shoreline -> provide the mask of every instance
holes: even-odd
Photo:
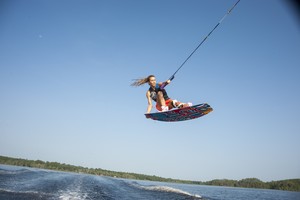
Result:
[[[205,182],[201,181],[180,180],[180,179],[165,178],[153,175],[147,175],[134,173],[124,172],[119,172],[101,169],[102,168],[90,168],[72,165],[63,163],[43,161],[39,160],[29,160],[25,159],[8,157],[4,156],[0,156],[0,164],[33,168],[44,169],[59,171],[68,172],[72,172],[80,174],[88,174],[102,176],[106,176],[115,178],[119,178],[139,180],[152,181],[175,183],[188,184],[199,185],[222,186],[245,188],[266,189],[291,191],[300,192],[300,179],[291,179],[275,181],[268,182],[264,182],[256,178],[248,178],[240,180],[221,179],[217,179]]]

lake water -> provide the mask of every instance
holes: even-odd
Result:
[[[262,200],[300,200],[300,192],[279,191],[275,190],[251,189],[224,187],[207,186],[169,183],[131,180],[121,179],[99,176],[61,172],[31,168],[4,165],[0,165],[0,199],[11,200],[32,200],[39,199],[54,200],[58,199],[65,200],[90,200],[94,199],[101,200],[136,200],[185,200],[196,199],[219,200],[253,200],[257,199]]]

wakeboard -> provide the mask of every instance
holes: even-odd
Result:
[[[206,103],[202,103],[204,104],[199,104],[189,107],[182,108],[169,110],[170,111],[151,113],[146,113],[145,116],[154,120],[168,122],[173,122],[189,120],[201,117],[209,113],[214,110]]]

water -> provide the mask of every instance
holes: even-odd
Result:
[[[11,200],[19,199],[24,200],[45,200],[52,200],[56,199],[67,200],[88,200],[92,199],[103,200],[113,200],[117,199],[126,200],[165,200],[169,199],[174,200],[192,200],[196,199],[219,200],[252,200],[256,199],[263,200],[300,200],[300,192],[279,191],[273,190],[250,189],[223,187],[205,186],[156,182],[130,180],[82,174],[69,173],[14,166],[0,165],[0,199]]]

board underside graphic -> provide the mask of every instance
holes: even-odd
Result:
[[[149,113],[145,114],[147,116],[146,117],[159,121],[172,122],[189,120],[201,117],[202,116],[207,114],[213,110],[207,103],[202,103],[204,104],[200,104],[189,107],[177,109],[174,109],[169,111],[153,113]]]

